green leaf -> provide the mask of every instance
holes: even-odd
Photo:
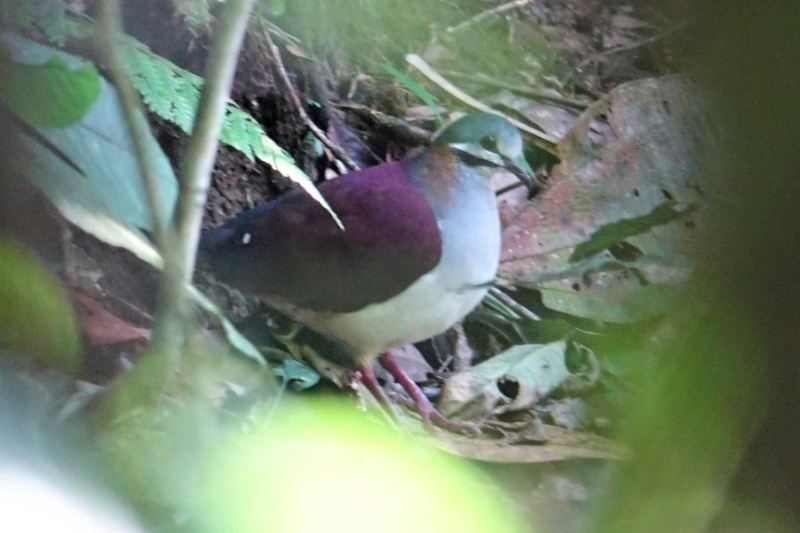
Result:
[[[291,359],[287,359],[282,362],[281,366],[273,369],[273,374],[284,382],[290,384],[298,392],[311,388],[319,382],[320,378],[319,374],[307,366],[298,361]]]
[[[115,89],[100,77],[100,96],[78,124],[68,128],[56,129],[37,128],[0,107],[0,122],[18,121],[23,135],[9,138],[14,144],[8,151],[19,155],[9,162],[11,169],[41,188],[66,219],[105,242],[127,249],[143,260],[159,268],[161,264],[160,255],[141,229],[152,229],[150,210],[142,184],[139,166]],[[81,69],[86,63],[78,58],[25,39],[14,37],[9,39],[16,55],[14,60],[23,63],[45,63],[56,57],[72,69]],[[168,160],[153,137],[149,136],[147,140],[151,157],[165,202],[165,216],[170,216],[177,197],[177,181]],[[265,361],[258,350],[234,328],[221,312],[194,288],[190,286],[189,294],[197,304],[218,317],[231,344],[244,354],[263,365]],[[145,121],[144,116],[138,115],[137,120]]]
[[[278,172],[299,184],[305,191],[329,212],[334,220],[340,228],[345,228],[337,215],[333,211],[309,178],[294,162],[290,155],[281,148],[271,139],[265,135],[260,137],[260,143],[254,146],[254,152],[256,157],[268,164]]]
[[[582,260],[609,248],[615,244],[619,243],[630,237],[644,233],[655,227],[667,224],[694,211],[697,205],[691,204],[687,209],[681,210],[675,209],[676,202],[665,202],[654,209],[646,215],[623,220],[604,226],[592,234],[590,240],[584,242],[577,246],[570,257],[568,262],[574,262]]]
[[[0,27],[7,28],[16,28],[25,31],[41,31],[50,42],[59,45],[63,45],[69,35],[75,35],[75,25],[67,15],[67,3],[59,0],[7,0],[0,4]]]
[[[260,351],[245,337],[235,328],[225,316],[224,312],[221,310],[194,286],[189,286],[187,290],[190,297],[197,305],[214,316],[221,324],[227,339],[239,352],[261,365],[266,365],[266,361]]]
[[[13,351],[23,357],[30,357],[47,367],[67,373],[75,373],[81,365],[80,353],[81,343],[79,330],[70,304],[58,282],[34,256],[0,236],[0,346]]]
[[[422,85],[413,78],[394,67],[388,64],[382,63],[381,68],[396,79],[429,107],[435,111],[437,107],[436,102],[436,98]],[[441,116],[436,112],[437,120],[442,121]]]
[[[477,365],[448,377],[444,384],[438,406],[444,415],[464,419],[478,419],[492,415],[530,408],[557,389],[570,375],[566,365],[565,355],[567,346],[565,341],[561,340],[548,344],[517,345]],[[501,391],[500,383],[513,384],[516,392],[511,399]]]
[[[541,283],[542,303],[548,308],[571,315],[605,322],[620,323],[630,323],[645,320],[662,315],[673,308],[676,297],[681,291],[681,286],[661,285],[642,285],[635,276],[622,272],[603,273],[601,280],[579,290],[574,290],[569,284],[570,280],[561,280]]]
[[[21,134],[13,139],[14,145],[9,149],[18,156],[8,162],[12,169],[41,189],[66,217],[78,211],[94,215],[69,220],[96,236],[103,229],[86,222],[103,216],[114,220],[130,230],[154,228],[142,179],[139,160],[134,149],[127,122],[115,89],[99,77],[100,91],[90,108],[82,113],[78,122],[68,127],[45,128],[27,121],[25,116],[16,114],[8,101],[6,111],[0,110],[6,123],[10,120],[19,121]],[[2,40],[9,44],[15,62],[27,65],[64,64],[72,71],[80,71],[91,65],[85,61],[47,46],[17,37],[6,37]],[[164,219],[170,219],[177,196],[177,182],[170,163],[154,138],[149,135],[146,140],[150,163],[153,167],[163,205],[158,207]],[[74,92],[64,91],[64,97],[53,101],[66,108],[85,105],[85,100],[79,96],[74,103],[70,97]],[[39,87],[31,86],[27,92],[30,107],[38,102]],[[136,119],[144,123],[146,118],[139,114]]]
[[[70,69],[62,57],[54,55],[45,64],[28,64],[17,62],[4,53],[0,53],[0,71],[3,75],[0,79],[0,97],[8,107],[33,126],[44,128],[64,128],[79,122],[99,97],[101,87],[99,74],[92,63],[86,63],[78,69]]]

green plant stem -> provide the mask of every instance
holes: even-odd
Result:
[[[205,83],[201,94],[196,120],[179,176],[180,194],[171,224],[164,226],[158,238],[158,244],[163,260],[163,273],[160,291],[159,308],[150,348],[141,362],[120,382],[109,391],[97,414],[99,424],[107,424],[133,411],[136,407],[154,402],[170,383],[181,364],[181,356],[189,347],[196,330],[196,326],[187,294],[195,264],[204,204],[209,186],[223,119],[236,66],[238,53],[243,41],[248,19],[255,0],[228,0],[224,5],[220,18],[219,33],[211,49]],[[119,29],[119,0],[105,0],[105,22],[111,50],[118,46],[113,37]],[[129,98],[124,97],[126,111],[132,130],[138,121],[134,118],[137,100],[135,95]],[[132,88],[123,71],[119,71],[119,87]],[[136,149],[143,169],[147,167],[147,152]],[[109,55],[119,58],[119,50]],[[151,210],[157,213],[156,205],[151,205]],[[116,67],[121,68],[121,60]]]
[[[186,297],[186,288],[190,285],[195,265],[204,205],[209,187],[221,129],[237,62],[238,53],[244,38],[249,16],[255,0],[230,0],[225,3],[220,18],[219,33],[215,40],[210,53],[205,83],[202,90],[195,122],[179,175],[180,192],[173,221],[169,229],[174,247],[164,250],[164,276],[161,295],[161,308],[153,339],[153,355],[170,361],[173,370],[178,367],[180,357],[196,326],[190,316],[191,308]]]
[[[147,125],[139,114],[141,108],[141,101],[126,73],[120,45],[118,39],[122,32],[119,0],[106,0],[101,2],[100,43],[105,53],[108,70],[118,92],[122,109],[129,127],[147,196],[154,228],[154,239],[163,259],[165,272],[167,268],[169,251],[174,249],[173,240],[174,233],[168,227],[164,215],[169,210],[162,205],[163,197],[160,192],[145,139],[149,133],[145,129]],[[176,316],[158,321],[148,354],[131,372],[108,388],[94,413],[94,420],[100,426],[106,426],[129,414],[138,406],[155,402],[173,374],[174,359],[160,356],[165,353],[163,339],[181,339],[182,330],[176,330]],[[168,276],[164,276],[161,281],[164,286],[169,284]],[[163,306],[159,313],[162,317],[170,314],[163,312]]]
[[[154,239],[159,249],[164,249],[170,247],[166,240],[166,221],[163,215],[169,211],[164,204],[164,198],[160,191],[159,185],[152,162],[152,157],[147,148],[148,126],[139,114],[142,107],[141,99],[132,84],[126,72],[120,46],[116,39],[122,34],[119,0],[101,1],[100,38],[101,49],[105,51],[105,58],[110,76],[117,90],[130,133],[140,168],[152,219]]]
[[[177,268],[182,286],[190,284],[195,264],[203,212],[219,141],[219,136],[236,67],[238,53],[244,38],[248,19],[255,0],[227,0],[224,6],[220,22],[219,34],[210,53],[208,67],[192,135],[184,158],[180,174],[180,195],[173,226],[180,240],[179,255]]]

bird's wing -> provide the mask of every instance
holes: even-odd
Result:
[[[379,166],[322,183],[320,191],[343,222],[344,230],[339,228],[328,213],[305,193],[294,192],[242,215],[205,235],[201,246],[219,278],[244,291],[270,298],[278,298],[292,305],[317,311],[352,312],[399,294],[439,262],[442,246],[438,225],[433,213],[421,192],[406,176],[406,164],[399,162]]]

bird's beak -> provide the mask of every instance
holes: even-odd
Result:
[[[514,159],[502,156],[504,167],[512,173],[533,193],[543,188],[542,183],[537,179],[533,170],[522,154],[521,154],[516,158]]]
[[[536,179],[534,172],[522,154],[514,158],[510,158],[492,151],[487,150],[469,143],[450,143],[450,148],[454,150],[486,162],[489,166],[503,167],[515,175],[528,189],[531,196],[543,188],[543,184]]]

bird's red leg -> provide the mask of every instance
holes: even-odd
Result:
[[[425,395],[420,388],[400,367],[392,356],[388,352],[381,354],[378,360],[382,367],[388,371],[408,394],[413,402],[415,408],[422,418],[425,425],[430,428],[432,424],[441,428],[460,433],[465,432],[473,433],[478,432],[477,426],[473,423],[453,421],[442,415]]]
[[[390,406],[391,404],[388,397],[383,389],[378,382],[373,370],[371,366],[364,365],[358,367],[358,371],[360,374],[361,383],[365,385],[367,389],[371,392],[378,402],[384,406]]]
[[[403,389],[408,393],[420,415],[426,420],[430,420],[433,413],[438,413],[435,407],[432,403],[425,395],[420,388],[400,367],[389,352],[381,354],[378,360],[382,367],[393,376]]]

